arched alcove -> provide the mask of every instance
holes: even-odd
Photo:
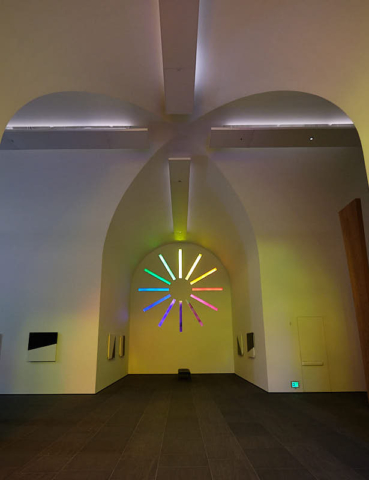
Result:
[[[292,378],[302,381],[297,324],[299,316],[324,317],[327,330],[327,345],[331,365],[332,389],[360,389],[362,384],[362,368],[351,295],[337,213],[352,197],[365,191],[365,171],[361,149],[335,148],[209,149],[205,155],[210,127],[243,122],[264,123],[348,123],[349,119],[342,111],[322,98],[299,92],[270,92],[241,99],[216,110],[189,124],[177,124],[177,134],[154,156],[137,177],[123,198],[112,220],[104,250],[99,345],[99,351],[104,352],[110,324],[124,320],[127,330],[129,320],[128,297],[131,275],[140,258],[159,245],[173,241],[167,158],[174,152],[189,152],[192,159],[187,240],[209,249],[219,257],[229,272],[233,297],[232,301],[234,332],[254,332],[258,352],[255,359],[248,360],[235,356],[235,372],[261,387],[274,391],[290,391]],[[110,383],[121,374],[98,360],[98,386]],[[349,167],[352,175],[348,185],[346,171]],[[112,376],[105,374],[110,369]]]
[[[141,171],[123,197],[112,219],[106,239],[103,253],[97,382],[97,389],[99,390],[128,372],[127,359],[132,355],[129,336],[130,324],[129,302],[133,272],[141,260],[150,252],[161,245],[174,242],[171,209],[168,157],[171,146],[167,146],[153,156]],[[232,302],[233,316],[233,330],[241,332],[245,335],[249,331],[257,332],[256,337],[258,356],[254,362],[236,357],[237,372],[244,377],[266,388],[266,365],[258,252],[254,234],[246,213],[234,192],[218,169],[204,156],[193,156],[191,169],[189,213],[187,240],[214,252],[230,273],[231,288],[234,293]],[[127,336],[127,357],[123,363],[114,363],[106,361],[106,350],[108,334],[119,330]]]

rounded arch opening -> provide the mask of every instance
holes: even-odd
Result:
[[[198,245],[185,242],[176,242],[163,245],[149,253],[141,260],[132,277],[130,301],[130,338],[129,373],[177,373],[179,368],[189,368],[192,373],[230,373],[234,371],[231,289],[227,271],[218,258],[208,250]]]
[[[171,147],[165,146],[153,156],[140,172],[123,197],[112,219],[106,238],[103,257],[100,318],[97,388],[100,389],[108,377],[105,355],[106,339],[110,330],[120,328],[128,337],[130,324],[129,299],[133,272],[140,260],[147,254],[161,245],[171,244],[174,240],[171,207],[168,157]],[[266,379],[265,351],[262,316],[261,295],[261,288],[256,278],[260,278],[257,247],[252,227],[240,202],[224,177],[215,166],[204,156],[193,156],[191,168],[189,214],[187,242],[194,243],[215,253],[235,279],[236,291],[232,305],[236,305],[237,324],[235,328],[244,332],[252,329],[251,323],[257,324],[258,333],[259,357],[255,363],[260,365],[260,377]],[[249,288],[248,274],[256,271],[250,292],[245,296]],[[128,372],[128,365],[115,372],[116,377]],[[246,297],[254,297],[253,315]],[[251,381],[266,381],[254,378],[249,367],[249,377]],[[128,352],[131,347],[128,339]],[[254,257],[254,264],[249,260]],[[250,265],[247,271],[247,261]]]

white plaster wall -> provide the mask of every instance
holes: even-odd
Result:
[[[102,254],[106,233],[115,208],[126,189],[147,159],[148,153],[113,151],[0,151],[0,281],[1,297],[0,332],[3,336],[0,360],[0,393],[95,393]],[[59,335],[56,363],[27,363],[28,335],[29,331],[58,331]]]

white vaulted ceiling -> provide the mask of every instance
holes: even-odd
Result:
[[[345,112],[356,125],[362,142],[365,159],[369,162],[369,92],[368,31],[369,3],[358,0],[297,1],[293,0],[265,0],[257,2],[241,0],[200,0],[195,86],[195,102],[193,116],[198,117],[234,100],[262,92],[275,91],[295,91],[311,93],[329,100]],[[38,0],[31,2],[20,0],[3,0],[0,9],[0,56],[2,64],[0,80],[0,132],[21,107],[37,97],[56,92],[79,91],[103,94],[131,103],[169,120],[165,115],[163,63],[158,0],[136,0],[78,1]]]
[[[161,113],[163,94],[163,75],[158,2],[154,0],[109,0],[105,2],[82,0],[78,1],[38,0],[31,2],[20,0],[5,0],[1,5],[0,51],[2,60],[1,91],[1,124],[3,128],[18,109],[31,100],[45,94],[64,91],[82,91],[104,94],[131,102],[152,112]]]

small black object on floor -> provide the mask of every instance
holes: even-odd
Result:
[[[189,369],[178,369],[178,379],[192,380],[191,379],[191,373]]]

